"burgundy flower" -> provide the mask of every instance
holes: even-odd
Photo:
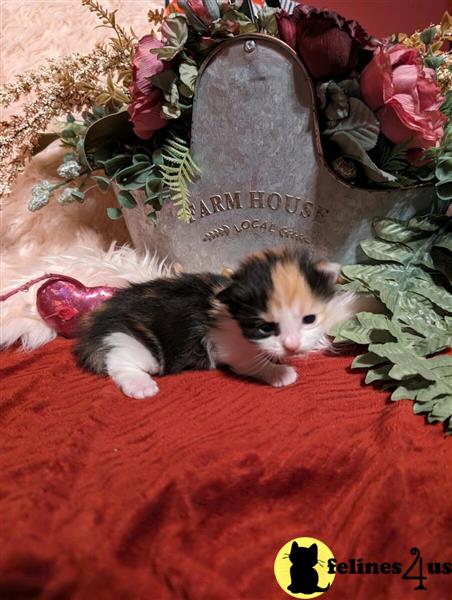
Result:
[[[151,35],[146,35],[140,40],[133,59],[132,68],[133,82],[130,90],[132,101],[128,110],[135,134],[142,139],[149,139],[155,131],[167,125],[167,120],[161,116],[161,110],[164,100],[162,92],[151,83],[150,78],[154,75],[170,67],[169,63],[160,60],[156,55],[151,53],[150,49],[162,47],[163,44]]]
[[[378,42],[369,36],[361,26],[355,21],[350,21],[334,12],[301,4],[296,6],[293,15],[289,17],[283,13],[278,20],[279,33],[282,39],[292,47],[296,49],[315,81],[342,78],[348,76],[352,71],[365,65],[372,57],[373,50],[377,47]]]
[[[280,11],[282,12],[276,14],[276,18],[277,20],[279,33],[282,40],[289,45],[292,49],[296,50],[297,34],[297,20],[284,11]]]

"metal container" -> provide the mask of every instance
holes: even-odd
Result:
[[[138,208],[124,211],[127,225],[134,243],[140,249],[147,248],[180,263],[186,271],[209,270],[219,271],[226,266],[233,268],[249,252],[271,246],[296,243],[307,247],[312,255],[347,264],[357,262],[360,241],[372,236],[371,226],[374,216],[386,216],[404,219],[429,210],[434,196],[433,187],[426,186],[386,190],[371,190],[354,187],[339,179],[326,164],[322,153],[313,86],[304,66],[293,50],[278,39],[262,34],[248,34],[233,38],[219,45],[207,58],[200,70],[193,110],[191,154],[203,173],[191,187],[193,222],[186,224],[176,219],[174,206],[168,203],[159,215],[158,225],[154,227],[145,216],[141,197]]]

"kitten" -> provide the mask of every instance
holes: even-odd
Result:
[[[297,374],[294,368],[283,363],[288,357],[327,347],[326,331],[334,324],[349,317],[353,295],[336,292],[334,287],[339,267],[328,263],[314,263],[301,250],[277,249],[251,254],[230,277],[208,273],[179,275],[134,285],[119,291],[86,318],[82,327],[80,341],[74,350],[80,366],[96,373],[109,375],[128,397],[141,398],[156,395],[159,386],[150,376],[176,373],[189,369],[211,369],[221,365],[228,366],[237,374],[253,377],[273,386],[285,386],[296,382]]]

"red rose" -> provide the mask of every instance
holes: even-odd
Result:
[[[350,21],[334,12],[301,4],[296,6],[292,17],[284,13],[278,18],[278,27],[281,38],[298,52],[314,80],[326,80],[334,78],[342,78],[348,75],[355,69],[360,67],[371,59],[373,51],[377,44],[356,21]]]
[[[167,125],[167,120],[161,116],[161,110],[164,100],[162,92],[151,83],[150,77],[170,67],[170,63],[160,60],[156,55],[151,53],[150,49],[159,48],[164,45],[151,35],[146,35],[139,41],[138,46],[133,58],[132,67],[133,83],[130,90],[133,99],[128,110],[135,134],[142,139],[150,139],[155,131]]]
[[[443,101],[434,70],[424,66],[421,56],[415,48],[407,48],[399,44],[379,48],[375,53],[374,57],[361,73],[360,84],[362,98],[377,114],[380,121],[382,133],[394,143],[399,143],[411,138],[409,148],[426,148],[437,145],[443,135],[443,126],[448,119],[439,109]]]

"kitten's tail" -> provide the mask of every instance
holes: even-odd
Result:
[[[330,586],[330,584],[329,582],[326,588],[320,588],[318,585],[315,591],[316,592],[323,592],[328,590]]]
[[[96,334],[93,325],[95,318],[95,314],[91,313],[82,318],[78,333],[79,337],[76,344],[72,350],[79,366],[84,369],[102,375],[106,375],[105,366],[105,361],[107,348],[102,343],[102,336]]]

